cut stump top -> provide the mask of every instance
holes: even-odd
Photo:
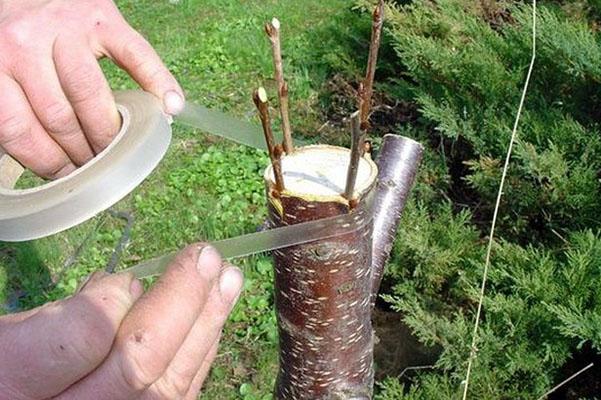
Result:
[[[304,198],[310,197],[320,201],[330,201],[334,199],[342,198],[345,188],[347,174],[350,158],[350,150],[346,148],[327,145],[312,145],[296,149],[294,153],[284,156],[281,161],[284,180],[285,193],[289,195]],[[362,157],[360,160],[355,189],[355,195],[360,196],[371,187],[377,176],[377,167],[373,161]],[[267,182],[274,183],[273,169],[271,165],[266,169],[264,177]]]

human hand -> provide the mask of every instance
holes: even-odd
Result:
[[[45,178],[56,178],[66,175],[85,163],[108,145],[119,130],[120,118],[109,86],[97,62],[99,58],[107,56],[124,69],[147,91],[162,99],[165,113],[177,114],[184,106],[183,91],[148,42],[127,23],[111,0],[0,0],[0,146],[25,166]]]
[[[0,399],[27,400],[52,398],[58,400],[123,400],[195,399],[215,357],[222,327],[238,296],[242,285],[242,274],[236,267],[223,268],[221,258],[212,247],[203,247],[199,257],[199,245],[194,245],[183,250],[150,291],[144,294],[141,283],[128,274],[94,274],[79,292],[71,298],[49,304],[33,310],[0,318]]]

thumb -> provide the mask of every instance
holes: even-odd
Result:
[[[22,399],[53,397],[60,393],[96,368],[110,351],[114,338],[123,318],[143,291],[141,283],[128,274],[110,275],[96,272],[77,295],[68,299],[48,304],[32,312],[28,312],[25,318],[14,317],[0,320],[0,398]]]

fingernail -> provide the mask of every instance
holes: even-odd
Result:
[[[174,91],[168,91],[164,96],[163,100],[166,113],[172,115],[177,115],[183,110],[184,106],[184,100],[181,95]]]
[[[228,267],[221,275],[219,283],[219,287],[222,298],[224,302],[229,303],[233,305],[237,300],[240,294],[243,283],[243,274],[239,268],[233,267]]]
[[[198,256],[197,267],[200,276],[211,281],[215,280],[218,277],[221,270],[222,262],[221,257],[217,250],[213,247],[209,245],[205,245],[205,246],[201,248]]]

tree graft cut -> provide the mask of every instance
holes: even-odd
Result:
[[[365,139],[366,135],[365,131],[362,131],[360,127],[360,116],[358,111],[352,114],[351,119],[352,143],[351,147],[349,167],[348,168],[344,196],[350,203],[352,208],[354,204],[354,192],[357,176],[360,158],[365,152]]]
[[[356,219],[365,218],[365,208],[373,206],[373,219],[351,233],[342,233],[337,237],[274,251],[275,285],[275,300],[280,342],[280,365],[275,391],[275,400],[371,400],[373,389],[373,355],[374,335],[371,323],[371,313],[407,197],[415,179],[416,171],[422,156],[422,146],[413,140],[387,134],[378,161],[381,172],[368,154],[372,146],[364,140],[368,131],[375,73],[384,17],[384,1],[380,0],[373,14],[372,33],[366,75],[358,90],[358,111],[351,116],[353,141],[351,150],[325,145],[303,147],[292,152],[288,114],[287,87],[283,77],[278,20],[266,24],[265,29],[271,41],[287,155],[281,159],[269,139],[270,123],[265,101],[255,100],[261,114],[272,162],[264,174],[269,208],[269,219],[272,226],[290,225],[348,213],[354,214]]]
[[[275,264],[275,297],[280,339],[280,365],[275,392],[277,400],[331,400],[370,399],[373,385],[373,336],[371,324],[371,277],[372,225],[368,224],[356,232],[304,245],[295,246],[273,252]],[[376,188],[377,166],[367,158],[360,159],[355,190],[358,206],[352,211],[343,195],[350,155],[348,149],[325,145],[302,147],[281,160],[286,190],[279,192],[273,190],[276,186],[272,167],[268,167],[265,176],[271,223],[276,226],[288,225],[361,210],[366,204],[366,199]]]
[[[275,188],[278,192],[284,190],[284,184],[281,167],[281,161],[280,161],[282,152],[275,143],[271,125],[271,121],[269,111],[268,97],[264,88],[261,87],[253,92],[253,100],[258,111],[264,133],[269,156],[272,164],[275,176]]]

